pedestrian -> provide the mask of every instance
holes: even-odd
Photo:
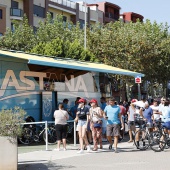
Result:
[[[155,120],[160,119],[160,115],[159,110],[158,101],[157,100],[153,100],[153,105],[149,106],[152,108],[153,112],[153,120]]]
[[[90,102],[91,106],[90,111],[90,121],[91,119],[90,126],[92,131],[93,141],[94,146],[93,151],[97,151],[98,149],[98,144],[100,145],[100,149],[102,149],[103,148],[102,143],[102,122],[101,118],[103,117],[101,108],[99,106],[98,108],[98,103],[96,99],[92,99]]]
[[[85,108],[85,103],[86,103],[85,99],[82,98],[78,100],[79,104],[77,111],[76,116],[75,122],[76,121],[78,120],[78,124],[77,126],[79,135],[80,149],[77,153],[82,153],[84,152],[84,148],[83,141],[85,142],[85,145],[87,149],[87,153],[88,152],[90,151],[90,147],[88,142],[86,133],[87,127],[89,120],[89,110],[86,106]]]
[[[66,151],[66,143],[67,127],[67,121],[69,118],[68,112],[64,110],[64,108],[63,104],[59,104],[59,110],[56,110],[54,113],[55,122],[55,126],[57,138],[57,148],[54,150],[60,151],[61,139],[63,143],[63,150]]]
[[[165,100],[164,104],[164,108],[163,106],[162,110],[160,114],[162,115],[162,121],[164,122],[163,125],[166,129],[166,132],[169,133],[170,136],[170,112],[169,101],[167,100]]]
[[[128,123],[129,137],[130,138],[128,142],[128,143],[133,142],[133,139],[132,132],[136,133],[135,132],[136,128],[135,130],[134,114],[136,113],[136,109],[134,104],[136,101],[136,99],[132,99],[128,112],[127,111],[128,117]]]
[[[106,136],[106,131],[107,123],[107,119],[106,121],[104,117],[102,117],[102,139],[103,137],[102,141],[107,141]],[[102,111],[102,115],[104,112],[104,110],[107,105],[106,98],[105,97],[101,97],[100,99],[100,103],[101,103],[100,107]]]
[[[147,124],[147,125],[149,132],[153,131],[153,111],[151,107],[150,108],[149,103],[145,103],[145,110],[143,112],[144,119],[146,120]]]
[[[118,153],[117,146],[118,142],[118,138],[120,134],[120,125],[121,123],[123,130],[124,128],[124,124],[122,119],[120,107],[116,105],[115,104],[115,98],[110,98],[109,101],[109,105],[105,107],[104,112],[104,116],[107,121],[107,138],[110,144],[109,147],[110,151],[112,148],[113,143],[112,140],[112,134],[114,137],[114,147],[115,153]]]
[[[162,113],[162,109],[163,110],[166,99],[163,97],[161,99],[161,103],[159,105],[159,112]],[[160,114],[160,118],[162,118],[162,114]]]

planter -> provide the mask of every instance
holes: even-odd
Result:
[[[0,158],[0,169],[3,170],[17,170],[18,156],[17,140],[15,143],[11,143],[8,139],[8,137],[6,137],[0,136],[0,153],[1,151]]]

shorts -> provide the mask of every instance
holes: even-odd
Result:
[[[170,130],[170,122],[166,122],[162,124],[163,126],[164,127],[169,130]]]
[[[107,128],[106,127],[102,127],[102,134],[105,135],[106,135]]]
[[[152,122],[148,122],[146,126],[148,127],[146,128],[153,128],[153,123]]]
[[[135,131],[136,130],[135,126],[135,122],[133,121],[128,121],[128,130]]]
[[[60,124],[56,124],[55,126],[56,132],[57,140],[66,139],[67,135],[67,126],[69,125],[65,124],[65,125]]]
[[[87,131],[88,131],[92,130],[90,128],[90,120],[87,125]]]
[[[108,124],[107,127],[107,136],[119,136],[120,134],[120,125],[118,124]]]
[[[135,127],[138,128],[143,126],[141,125],[145,125],[145,121],[141,119],[135,119],[134,123],[135,121]]]
[[[80,127],[78,126],[82,127],[86,127],[87,121],[85,120],[78,120],[78,122],[77,126]]]

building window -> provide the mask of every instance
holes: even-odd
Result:
[[[14,24],[15,23],[11,23],[11,30],[13,33],[15,29]]]
[[[82,30],[84,28],[85,22],[84,20],[79,19],[80,27]]]
[[[3,36],[2,32],[1,34],[0,32],[0,37]]]
[[[51,20],[52,18],[53,20],[54,16],[53,12],[49,12],[51,16]]]
[[[66,22],[67,21],[67,17],[65,16],[63,16],[63,21]]]
[[[35,15],[39,17],[45,18],[45,8],[35,5],[34,6],[34,10],[33,8],[34,12],[34,16]]]
[[[0,18],[1,20],[3,16],[2,15],[2,9],[0,9]]]
[[[35,34],[37,31],[37,27],[33,26],[33,30]]]
[[[19,9],[18,8],[18,2],[12,0],[11,3],[11,8]]]

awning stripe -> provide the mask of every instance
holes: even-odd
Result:
[[[89,71],[95,72],[99,72],[115,74],[126,75],[135,77],[140,76],[140,77],[144,77],[144,74],[130,71],[128,70],[122,69],[115,67],[110,66],[105,64],[88,62],[84,62],[76,60],[63,58],[55,58],[37,55],[31,54],[27,54],[22,52],[12,51],[6,51],[0,50],[0,56],[3,56],[16,58],[20,59],[27,60],[29,64],[33,64],[47,66],[64,68]]]

